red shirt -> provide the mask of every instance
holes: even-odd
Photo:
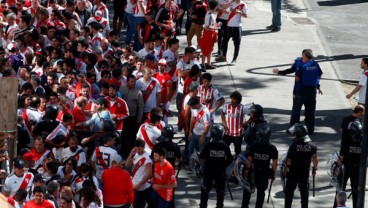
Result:
[[[171,184],[176,182],[175,171],[170,162],[166,161],[166,163],[162,166],[161,167],[159,163],[155,163],[154,170],[153,184],[164,185],[166,185]],[[168,202],[172,200],[173,189],[171,188],[169,189],[159,189],[155,191],[165,200],[168,201]]]
[[[41,204],[37,204],[33,201],[35,200],[30,200],[32,201],[27,202],[24,207],[25,208],[54,208],[54,207],[51,202],[50,202],[46,200],[44,200]]]
[[[58,112],[57,119],[55,120],[62,122],[63,116],[65,114],[71,114],[72,116],[72,111],[68,110],[70,109],[66,109],[62,111],[60,111]]]
[[[84,110],[83,112],[80,108],[76,107],[75,107],[72,112],[72,114],[74,118],[74,125],[81,122],[85,122],[86,120],[86,116],[85,118]],[[84,129],[84,127],[74,127],[77,129]]]
[[[190,77],[186,77],[184,82],[183,89],[183,94],[184,96],[188,94],[189,92],[189,87],[192,82],[197,82],[197,80],[194,80]]]
[[[133,204],[134,198],[134,190],[132,181],[128,172],[118,167],[113,167],[113,168],[105,170],[102,175],[103,187],[103,203],[109,206],[114,205]]]
[[[172,88],[172,77],[166,72],[162,75],[158,74],[160,73],[158,72],[153,75],[154,79],[155,78],[159,81],[161,88],[161,99],[160,103],[161,103],[165,104],[167,100],[166,100],[168,92],[168,88]]]
[[[118,97],[116,97],[115,103],[112,102],[110,97],[106,97],[106,99],[108,103],[108,107],[107,107],[111,114],[115,114],[116,115],[116,119],[115,119],[117,130],[122,130],[123,128],[123,119],[124,119],[129,116],[129,112],[128,107],[125,101],[122,99]],[[111,104],[113,103],[113,105]]]

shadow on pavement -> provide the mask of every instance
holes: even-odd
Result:
[[[331,0],[329,1],[319,1],[316,3],[320,6],[339,6],[352,4],[367,3],[368,1],[368,0]]]

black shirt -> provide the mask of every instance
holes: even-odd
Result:
[[[233,161],[233,157],[230,150],[229,146],[222,140],[214,142],[212,142],[206,144],[203,150],[200,154],[199,157],[206,160],[205,165],[205,172],[213,174],[223,174],[225,171],[227,166]]]
[[[41,121],[41,122],[37,124],[33,131],[33,133],[35,136],[39,136],[43,138],[44,143],[47,137],[59,124],[59,122],[57,121],[51,121],[53,122],[45,121]],[[52,147],[46,143],[46,148],[50,149]]]
[[[303,142],[305,141],[299,139],[295,141],[294,141],[289,148],[287,155],[287,159],[291,160],[290,170],[303,171],[309,171],[312,155],[317,154],[317,147],[314,145],[308,142]]]
[[[195,2],[192,6],[192,11],[191,15],[196,15],[197,17],[196,19],[192,19],[192,23],[193,22],[197,24],[202,25],[204,24],[205,16],[207,12],[206,6],[200,1],[195,1]]]
[[[250,149],[249,157],[252,157],[253,159],[252,161],[256,172],[262,172],[267,171],[269,170],[270,162],[271,159],[276,160],[278,159],[278,152],[277,148],[273,145],[272,144],[266,145],[264,145],[257,143],[253,145],[252,145]]]
[[[350,139],[350,134],[348,129],[349,123],[353,122],[354,121],[359,118],[350,115],[345,117],[344,117],[341,124],[341,127],[340,127],[342,131],[341,144],[345,141]]]
[[[351,165],[355,166],[360,164],[361,150],[361,142],[356,142],[350,139],[346,140],[346,142],[345,140],[340,149],[340,155],[344,157],[343,160],[343,164],[351,166]]]
[[[155,35],[159,34],[161,32],[161,28],[154,22],[153,22],[150,24],[146,21],[139,25],[139,27],[141,30],[141,35],[143,38],[143,42],[146,42],[147,39],[154,39]]]

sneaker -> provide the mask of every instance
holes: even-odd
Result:
[[[226,57],[222,56],[215,58],[215,61],[218,62],[227,62]]]
[[[231,60],[233,61],[229,64],[232,66],[236,64],[236,60]]]
[[[216,67],[212,65],[206,64],[205,66],[207,70],[214,69],[216,69]]]
[[[275,28],[275,26],[271,25],[270,25],[265,28],[271,30]]]

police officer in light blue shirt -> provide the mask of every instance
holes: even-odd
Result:
[[[303,104],[305,108],[305,115],[306,125],[308,129],[308,134],[313,134],[314,132],[315,117],[316,101],[317,90],[319,86],[319,81],[322,74],[323,74],[317,62],[313,60],[313,55],[311,49],[304,49],[302,53],[302,63],[299,68],[296,72],[295,77],[295,85],[299,87],[294,90],[294,97],[290,123],[291,126],[295,124],[300,122],[300,112]]]

